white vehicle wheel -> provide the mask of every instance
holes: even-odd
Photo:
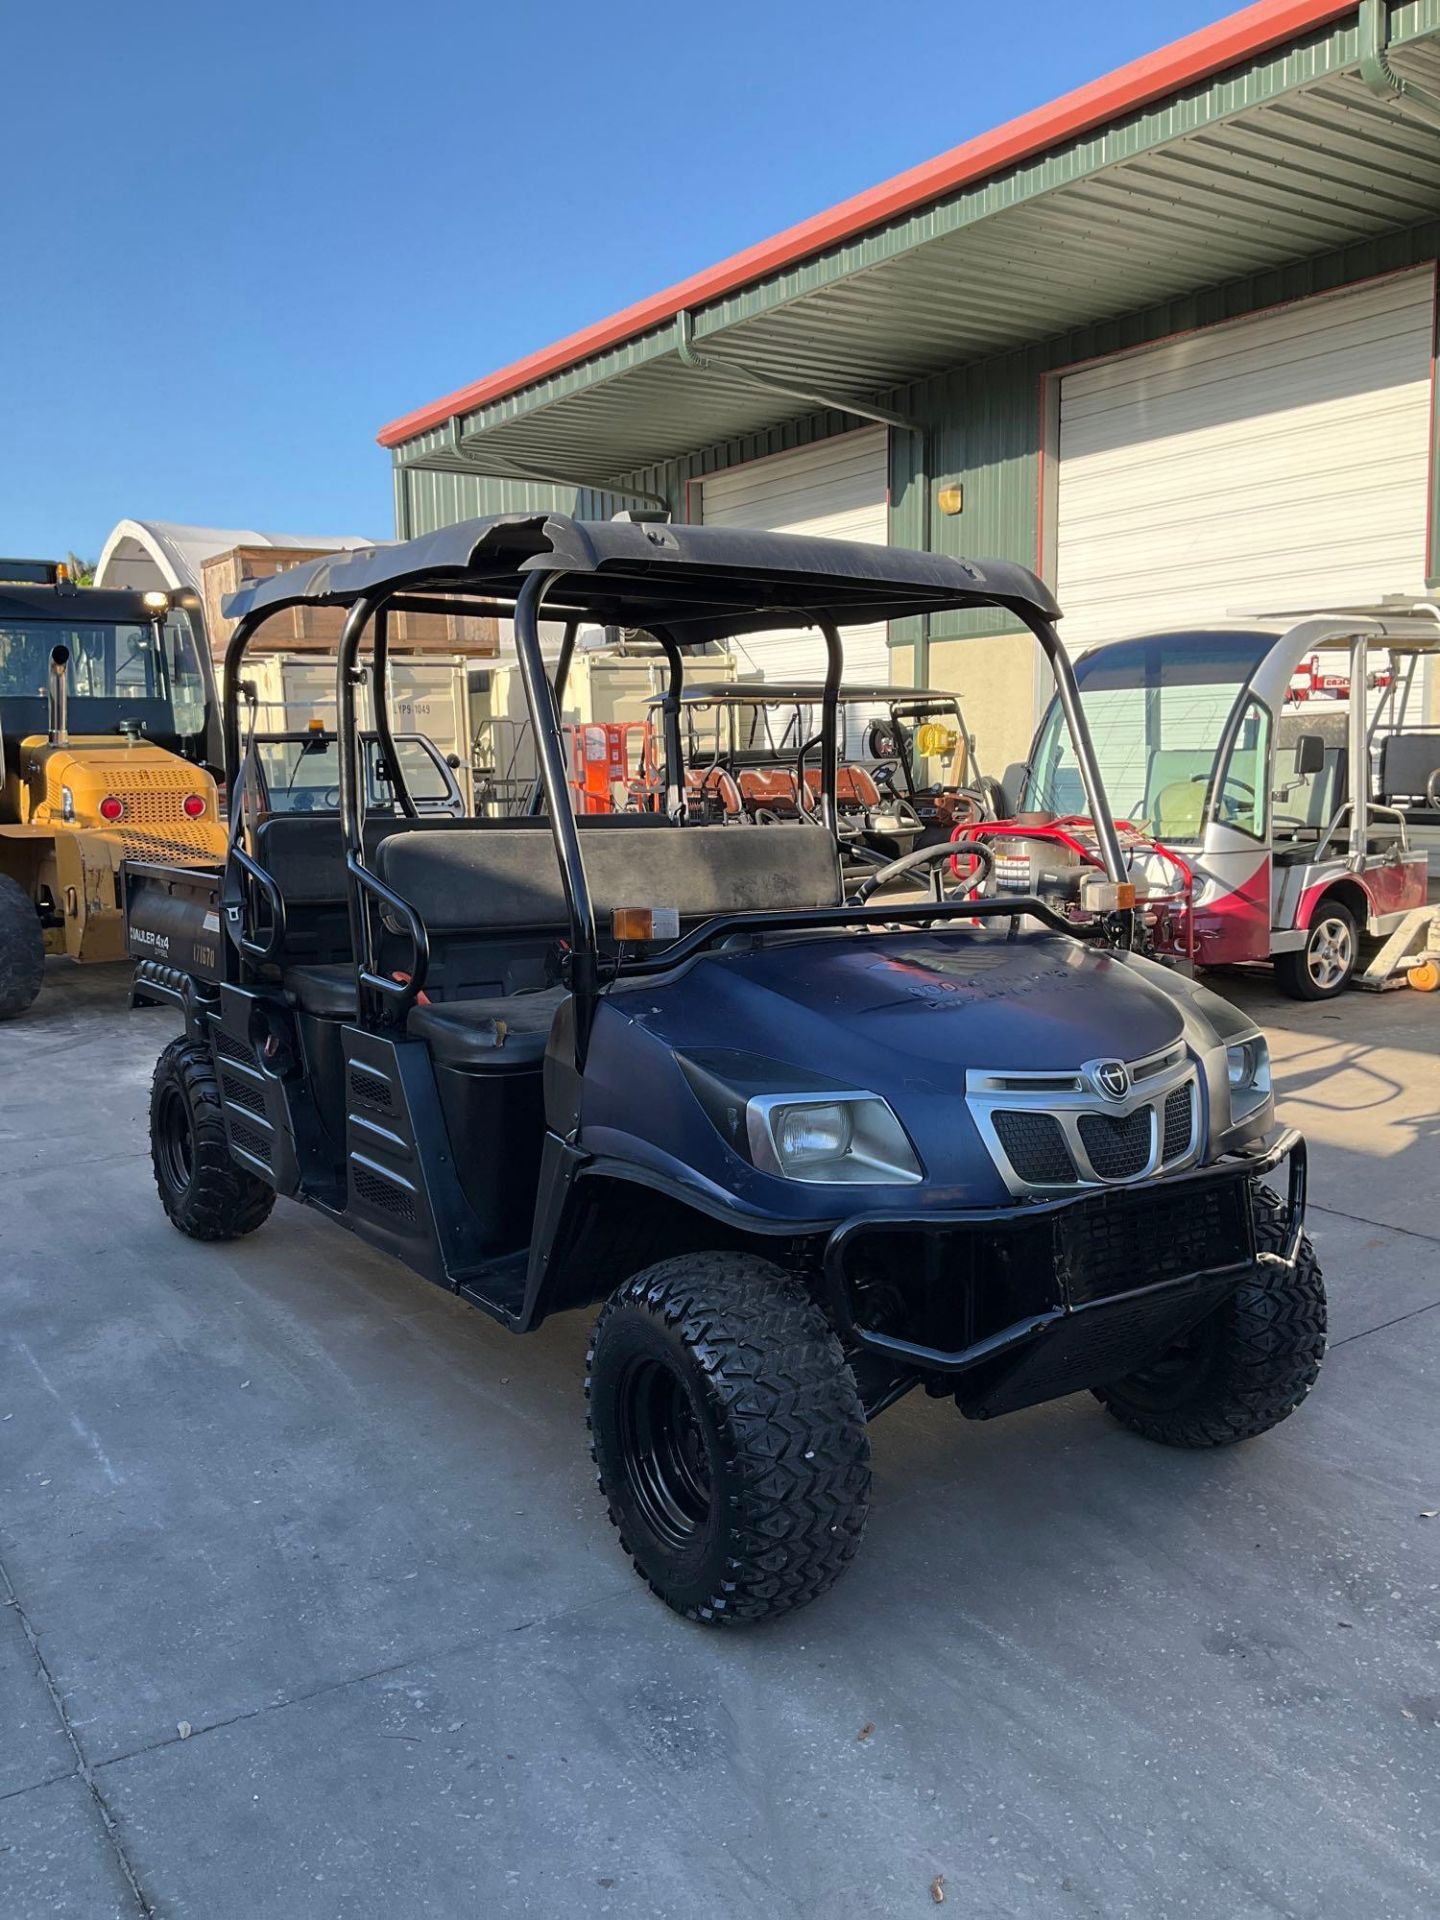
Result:
[[[1332,900],[1322,903],[1309,929],[1306,944],[1302,950],[1277,956],[1275,967],[1277,983],[1289,996],[1313,1001],[1334,997],[1347,987],[1354,972],[1358,953],[1358,927],[1349,909]]]

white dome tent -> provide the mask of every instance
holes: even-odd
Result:
[[[357,548],[376,544],[362,536],[313,537],[235,528],[211,528],[126,518],[118,522],[107,539],[96,569],[95,584],[99,587],[201,591],[203,562],[238,547],[263,547],[317,551]]]

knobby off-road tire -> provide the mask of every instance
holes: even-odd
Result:
[[[610,1516],[638,1572],[665,1603],[688,1619],[714,1625],[754,1622],[782,1615],[820,1596],[836,1581],[858,1549],[867,1515],[871,1465],[865,1415],[855,1380],[828,1321],[798,1281],[758,1256],[703,1252],[665,1260],[633,1277],[613,1294],[597,1318],[588,1355],[586,1388],[592,1451]]]
[[[272,1212],[274,1189],[236,1164],[230,1155],[222,1115],[219,1089],[209,1050],[202,1044],[181,1036],[170,1043],[159,1058],[152,1082],[150,1120],[152,1165],[162,1204],[173,1225],[190,1237],[203,1241],[228,1241],[258,1229]]]
[[[1117,1420],[1148,1438],[1176,1447],[1201,1448],[1226,1445],[1263,1434],[1288,1417],[1306,1398],[1318,1375],[1325,1351],[1326,1305],[1323,1277],[1308,1236],[1304,1236],[1292,1272],[1262,1266],[1209,1316],[1147,1369],[1094,1392]],[[1252,1200],[1257,1247],[1262,1251],[1281,1252],[1284,1243],[1283,1208],[1274,1192],[1257,1187]]]
[[[44,976],[44,938],[38,914],[30,897],[11,876],[0,874],[0,1020],[13,1018],[27,1010],[40,992]]]

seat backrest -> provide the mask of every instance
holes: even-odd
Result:
[[[837,803],[843,807],[859,808],[868,811],[880,807],[880,793],[868,768],[846,761],[837,768],[836,793]],[[821,791],[821,776],[819,768],[807,769],[805,777],[807,789],[811,796],[818,799]]]
[[[287,908],[340,907],[347,901],[344,849],[339,814],[272,814],[256,828],[254,858],[277,883]],[[392,835],[419,830],[442,832],[473,826],[474,821],[442,816],[425,816],[413,821],[403,816],[377,816],[366,821],[363,832],[366,860],[373,867],[380,844]]]
[[[603,930],[613,907],[667,907],[691,921],[732,912],[835,906],[841,901],[839,855],[832,839],[821,830],[790,826],[744,827],[683,826],[646,838],[643,848],[626,834],[585,836],[582,855],[594,905]],[[541,929],[563,932],[568,920],[554,845],[537,846],[526,836],[482,827],[463,832],[416,831],[387,837],[377,849],[376,867],[379,877],[412,905],[431,933]]]
[[[777,769],[751,769],[740,772],[738,782],[741,794],[747,807],[754,808],[794,810],[798,808],[798,787],[794,772]]]
[[[1408,799],[1423,804],[1430,776],[1440,767],[1440,730],[1427,733],[1398,733],[1385,736],[1381,743],[1379,766],[1379,798],[1386,803]]]
[[[345,864],[339,814],[292,813],[269,816],[255,831],[255,858],[278,885],[288,908],[342,906],[346,901]],[[481,824],[472,819],[423,815],[419,820],[397,817],[375,817],[365,822],[364,841],[367,862],[375,869],[379,846],[390,837],[418,831],[443,832],[474,830]],[[587,829],[666,827],[672,824],[665,815],[648,813],[583,816],[580,824]],[[541,816],[520,816],[485,822],[483,830],[541,834],[549,846],[549,822]]]
[[[743,812],[743,803],[738,786],[730,773],[717,764],[707,768],[686,770],[686,787],[692,793],[712,797],[727,816],[734,817]]]

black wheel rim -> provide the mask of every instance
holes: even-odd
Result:
[[[163,1091],[157,1121],[157,1147],[161,1166],[168,1184],[178,1194],[187,1190],[193,1176],[194,1160],[194,1127],[188,1103],[178,1089],[167,1086]]]
[[[615,1420],[623,1473],[633,1506],[649,1532],[668,1549],[681,1552],[703,1531],[712,1506],[711,1464],[704,1428],[686,1382],[674,1369],[656,1358],[633,1361],[619,1383]]]

